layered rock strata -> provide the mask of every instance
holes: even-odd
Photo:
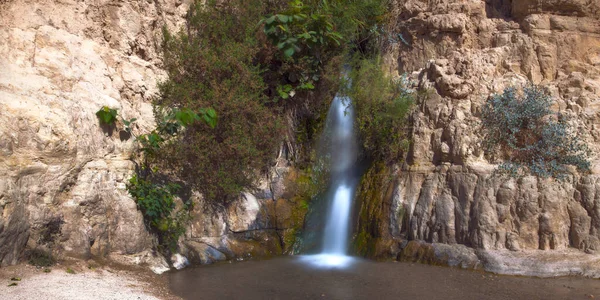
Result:
[[[155,262],[156,268],[164,270],[165,260],[154,256],[151,250],[156,242],[145,228],[143,218],[126,189],[126,183],[134,172],[135,164],[131,157],[137,149],[136,142],[117,132],[107,131],[100,127],[95,112],[104,106],[116,109],[123,119],[137,118],[137,134],[146,133],[154,127],[151,101],[157,91],[157,84],[166,74],[161,68],[159,44],[163,25],[175,30],[183,25],[190,1],[128,1],[112,0],[90,1],[45,1],[12,0],[0,2],[0,131],[0,265],[16,264],[28,250],[36,249],[62,256],[80,257],[129,255],[136,262]],[[273,195],[280,195],[282,176],[264,178],[262,190],[253,195],[245,194],[228,206],[212,207],[199,200],[186,240],[182,240],[182,247],[193,260],[205,262],[254,254],[281,254],[283,246],[280,235],[287,225],[283,221],[289,208],[286,201],[275,202]],[[279,221],[275,221],[276,210],[282,211]]]
[[[427,91],[427,95],[419,99],[413,117],[412,144],[406,163],[395,175],[397,180],[382,189],[394,188],[394,194],[381,200],[382,213],[391,220],[388,226],[381,226],[375,235],[381,240],[405,239],[465,246],[476,249],[516,251],[578,249],[592,254],[600,251],[600,190],[598,159],[600,117],[600,18],[598,1],[410,1],[399,1],[393,14],[397,18],[391,32],[399,38],[388,45],[386,58],[391,72],[408,73],[418,87]],[[593,151],[591,175],[582,175],[575,172],[565,182],[531,177],[516,179],[502,178],[492,173],[496,166],[487,161],[483,151],[480,111],[487,98],[509,86],[522,86],[529,82],[548,87],[555,101],[553,108],[568,117],[579,135]],[[380,242],[384,247],[379,251],[397,253],[402,248]],[[598,254],[593,254],[595,261],[600,261]]]

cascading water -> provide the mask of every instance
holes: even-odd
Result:
[[[353,110],[349,98],[336,96],[332,102],[327,118],[326,124],[318,154],[323,162],[329,165],[331,177],[331,185],[327,194],[328,211],[323,234],[322,248],[320,254],[304,256],[304,260],[318,266],[333,267],[342,267],[351,262],[352,258],[347,256],[350,231],[350,225],[351,211],[356,185],[358,181],[357,160],[358,147],[353,125],[354,117]]]

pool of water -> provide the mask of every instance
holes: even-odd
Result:
[[[600,280],[572,277],[546,279],[495,275],[488,273],[416,264],[392,262],[376,262],[347,257],[342,258],[311,256],[293,256],[261,260],[219,264],[194,267],[171,273],[169,277],[171,290],[177,295],[185,299],[366,299],[382,300],[387,299],[580,299],[600,298]]]

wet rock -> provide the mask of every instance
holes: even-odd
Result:
[[[188,259],[184,256],[178,253],[175,254],[171,256],[171,261],[174,268],[178,270],[182,269],[189,265],[189,263]]]
[[[192,241],[186,241],[184,250],[191,263],[196,264],[210,264],[215,262],[220,261],[226,260],[226,255],[214,248],[206,244]]]
[[[402,249],[398,255],[397,260],[405,262],[416,262],[429,264],[455,267],[459,267],[465,269],[478,269],[482,268],[481,262],[475,253],[474,249],[461,245],[453,244],[455,245],[441,244],[437,243],[431,244],[420,241],[409,241]]]
[[[477,255],[482,262],[486,271],[500,274],[530,276],[545,277],[570,276],[584,276],[594,278],[600,278],[600,257],[587,254],[574,250],[546,251],[533,250],[518,252],[513,252],[494,250],[477,250]]]

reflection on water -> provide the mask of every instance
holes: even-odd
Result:
[[[597,280],[576,278],[545,279],[521,277],[499,276],[486,273],[408,263],[374,262],[351,257],[348,262],[341,256],[314,255],[316,256],[280,257],[268,260],[233,263],[223,263],[186,269],[169,274],[170,284],[173,292],[185,299],[279,299],[284,300],[307,299],[372,299],[379,300],[394,299],[455,299],[459,300],[502,299],[587,299],[586,295],[600,295],[600,285]],[[348,263],[345,268],[316,268],[311,264],[306,263],[305,259],[315,259],[319,257],[325,262]]]
[[[350,266],[354,262],[356,262],[356,258],[350,256],[337,254],[318,254],[314,255],[305,255],[299,256],[300,261],[304,262],[313,266],[321,268],[346,268]]]

